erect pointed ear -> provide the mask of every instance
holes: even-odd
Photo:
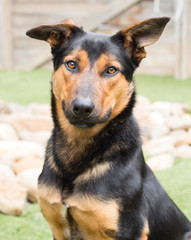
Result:
[[[39,40],[43,40],[49,42],[50,45],[53,52],[66,44],[74,35],[79,34],[83,34],[84,32],[82,29],[73,24],[74,23],[70,20],[66,20],[62,22],[57,24],[47,25],[42,25],[31,29],[26,32],[26,35],[32,38],[38,39]]]
[[[146,57],[146,52],[144,49],[144,47],[152,44],[158,40],[170,18],[166,17],[162,17],[164,18],[155,18],[149,19],[139,23],[126,28],[120,31],[115,35],[112,37],[114,41],[118,39],[122,39],[124,48],[127,50],[128,55],[133,62],[138,66],[142,59]]]

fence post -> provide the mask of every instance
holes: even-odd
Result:
[[[188,15],[189,17],[188,10],[188,0],[184,0],[184,4],[182,13],[180,17],[176,23],[176,56],[175,73],[175,77],[178,79],[184,80],[185,79],[188,77],[188,70],[187,66],[188,62],[188,24]]]
[[[3,67],[3,43],[2,28],[3,27],[2,24],[3,26],[2,19],[2,0],[0,0],[0,33],[1,31],[0,38],[0,69],[4,68]]]
[[[13,48],[12,41],[12,28],[11,30],[12,24],[12,19],[11,12],[12,0],[0,0],[2,13],[2,25],[1,23],[2,29],[2,48],[3,52],[2,57],[3,61],[3,68],[10,69],[12,68],[12,57],[13,51],[12,53]]]

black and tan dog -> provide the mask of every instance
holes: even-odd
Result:
[[[144,161],[141,144],[139,129],[133,117],[132,111],[135,101],[135,86],[133,78],[133,73],[146,54],[144,47],[154,43],[160,36],[170,18],[153,18],[123,29],[113,36],[86,32],[69,21],[53,25],[43,25],[28,31],[27,35],[33,38],[48,41],[51,46],[53,56],[54,72],[52,78],[52,115],[54,123],[54,128],[46,150],[46,158],[42,172],[39,178],[39,203],[43,214],[50,226],[55,240],[109,240],[113,239],[120,240],[191,240],[191,224],[168,196]]]

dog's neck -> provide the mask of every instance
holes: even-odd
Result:
[[[55,145],[55,149],[62,149],[58,156],[61,161],[61,158],[63,162],[73,162],[73,161],[86,158],[91,161],[98,151],[100,155],[102,151],[102,148],[104,152],[108,148],[113,144],[117,143],[117,138],[121,138],[119,142],[121,143],[123,141],[126,146],[131,144],[132,146],[133,142],[136,142],[139,137],[139,133],[137,134],[132,134],[134,128],[138,129],[138,128],[134,120],[133,121],[132,111],[135,101],[135,93],[133,93],[130,101],[125,109],[114,119],[107,124],[107,127],[102,129],[97,135],[90,137],[87,134],[82,137],[76,136],[72,141],[70,136],[69,138],[60,126],[55,112],[54,99],[52,99],[52,113],[54,124],[53,136]],[[88,132],[88,129],[84,130]],[[136,138],[136,141],[132,139]]]

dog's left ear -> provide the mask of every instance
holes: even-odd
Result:
[[[122,40],[124,48],[126,49],[129,57],[134,63],[138,66],[142,59],[146,57],[146,52],[144,48],[144,47],[152,44],[158,40],[170,18],[166,17],[162,17],[164,18],[155,18],[149,19],[139,23],[126,28],[120,31],[111,38],[115,41],[117,41]]]
[[[71,40],[74,35],[79,34],[83,34],[84,32],[82,29],[75,25],[74,24],[71,20],[65,20],[61,22],[61,23],[49,25],[42,25],[35,28],[31,29],[26,32],[26,35],[32,38],[38,39],[39,40],[43,40],[49,42],[50,45],[52,50],[52,53],[56,50],[63,46],[69,41]]]

